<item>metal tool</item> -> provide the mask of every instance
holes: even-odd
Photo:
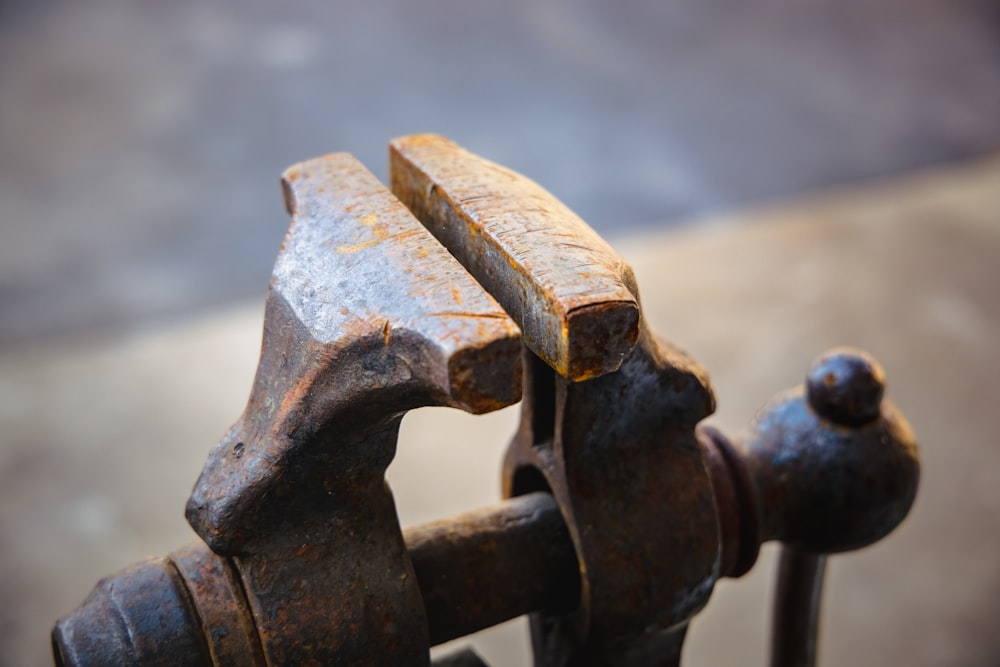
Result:
[[[698,424],[715,409],[707,374],[697,363],[647,330],[632,269],[593,230],[537,184],[434,136],[414,136],[391,142],[389,191],[349,155],[335,154],[296,165],[284,173],[283,186],[292,224],[277,261],[268,301],[260,365],[246,412],[212,453],[186,507],[188,519],[203,541],[102,580],[80,608],[58,621],[52,639],[57,664],[428,665],[430,646],[530,613],[536,665],[677,665],[688,621],[705,605],[718,578],[746,573],[765,539],[786,543],[773,665],[812,665],[824,554],[863,547],[887,534],[905,517],[916,492],[919,467],[913,436],[902,417],[882,397],[884,379],[876,363],[861,352],[837,350],[814,364],[804,389],[781,397],[759,417],[744,445]],[[394,455],[399,421],[408,409],[441,404],[479,414],[515,403],[523,390],[522,420],[505,459],[502,502],[494,507],[401,532],[383,473]],[[449,657],[448,664],[483,664],[473,654]]]

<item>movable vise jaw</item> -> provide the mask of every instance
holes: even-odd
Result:
[[[858,351],[834,350],[813,364],[804,387],[776,398],[740,442],[698,424],[715,409],[707,375],[697,363],[647,330],[632,269],[592,229],[537,184],[434,136],[412,136],[390,143],[390,191],[349,154],[333,154],[292,166],[281,181],[292,223],[277,260],[267,303],[260,363],[246,411],[212,452],[188,502],[187,519],[203,540],[103,579],[80,607],[58,622],[53,632],[54,657],[59,665],[428,665],[430,646],[530,613],[535,665],[678,665],[687,622],[706,604],[718,578],[748,572],[763,540],[781,540],[784,546],[772,665],[809,665],[814,661],[817,600],[826,554],[866,546],[902,522],[914,498],[920,473],[915,441],[903,417],[883,398],[884,378],[876,362]],[[441,404],[480,414],[515,403],[523,396],[522,419],[506,456],[500,505],[403,531],[384,474],[394,455],[400,419],[412,408]],[[463,653],[449,664],[481,664],[475,656]]]

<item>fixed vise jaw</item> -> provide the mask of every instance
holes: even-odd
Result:
[[[203,540],[106,578],[78,609],[59,621],[52,634],[57,664],[199,665],[428,665],[430,646],[530,613],[535,664],[540,667],[678,665],[688,621],[706,604],[717,580],[749,571],[764,540],[784,542],[773,667],[808,666],[814,659],[816,617],[824,554],[861,547],[883,537],[902,520],[914,499],[920,466],[913,436],[901,415],[882,399],[884,376],[875,361],[857,351],[839,350],[816,361],[803,389],[781,396],[764,411],[744,442],[699,424],[715,407],[706,372],[687,355],[656,337],[644,323],[633,270],[591,228],[537,184],[436,136],[413,136],[390,143],[390,191],[348,154],[335,154],[294,165],[281,181],[292,223],[277,260],[267,304],[260,362],[246,411],[210,455],[186,507],[188,520]],[[522,417],[503,464],[503,503],[402,532],[385,478],[405,411],[439,404],[481,414],[517,402],[523,394]],[[481,665],[479,658],[464,652],[441,664]]]
[[[292,224],[276,263],[267,305],[261,359],[246,412],[212,452],[187,505],[187,519],[212,550],[186,551],[170,561],[189,591],[212,659],[240,663],[297,664],[363,660],[378,646],[383,664],[426,664],[428,635],[421,597],[383,474],[395,454],[398,425],[406,410],[425,405],[448,405],[478,414],[508,405],[520,399],[520,332],[511,319],[381,183],[350,155],[334,154],[294,166],[284,173],[283,186]],[[179,643],[134,647],[130,638],[150,631],[127,620],[120,636],[84,637],[72,619],[57,627],[57,643],[67,662],[82,664],[114,644],[122,663],[155,661],[163,650],[175,662],[204,662],[207,656],[169,654]],[[228,604],[218,605],[219,593],[196,586],[209,570],[224,589]],[[108,584],[108,596],[95,596],[90,603],[121,607]],[[231,614],[234,606],[251,614]]]
[[[518,401],[520,331],[500,308],[434,240],[380,182],[351,157],[340,153],[297,165],[284,172],[283,186],[292,224],[276,264],[267,309],[261,360],[247,412],[211,454],[186,508],[189,522],[216,553],[233,557],[247,591],[265,654],[271,663],[327,662],[353,655],[362,656],[374,645],[384,645],[388,661],[417,665],[426,651],[427,633],[419,591],[408,558],[384,474],[395,453],[399,423],[406,410],[427,405],[447,405],[480,414]]]

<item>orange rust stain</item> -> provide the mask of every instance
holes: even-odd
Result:
[[[372,212],[359,219],[360,224],[370,228],[374,238],[359,243],[340,245],[336,247],[336,252],[344,254],[351,254],[377,245],[388,237],[389,233],[385,225],[379,223],[378,216]]]
[[[479,318],[504,320],[508,319],[508,315],[501,313],[466,313],[462,312],[458,313],[439,312],[435,313],[428,313],[427,316],[445,318]]]
[[[341,245],[336,247],[336,252],[343,254],[352,254],[359,251],[376,246],[385,238],[383,237],[355,244],[347,245]]]
[[[372,248],[378,245],[386,237],[376,238],[367,241],[363,241],[360,243],[353,243],[350,245],[341,245],[337,246],[337,252],[347,255],[357,252],[366,248]]]
[[[453,284],[450,288],[451,294],[457,304],[462,304],[463,300],[460,290],[456,287]]]

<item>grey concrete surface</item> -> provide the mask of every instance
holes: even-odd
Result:
[[[996,666],[1000,660],[1000,483],[1000,424],[994,412],[1000,360],[996,347],[1000,326],[1000,157],[745,215],[717,218],[699,227],[638,233],[615,242],[635,268],[652,328],[692,353],[711,372],[720,408],[713,421],[728,431],[738,431],[772,393],[800,382],[811,360],[826,347],[851,343],[874,352],[888,371],[888,396],[908,415],[920,439],[924,471],[913,513],[897,532],[873,548],[832,559],[821,644],[822,665]],[[32,345],[0,355],[0,652],[0,665],[45,665],[48,630],[56,616],[78,605],[98,578],[147,555],[164,554],[194,537],[181,516],[184,502],[211,446],[241,411],[250,387],[260,339],[262,294],[255,302],[149,332],[110,339]],[[517,414],[513,409],[478,418],[438,408],[411,413],[404,421],[399,453],[389,472],[404,526],[496,501],[499,460]],[[706,612],[693,622],[684,665],[763,665],[773,551],[768,550],[751,576],[719,584]],[[497,667],[527,664],[524,624],[518,621],[474,639]]]
[[[266,285],[270,263],[284,229],[276,178],[288,164],[333,150],[349,150],[382,175],[388,138],[405,133],[438,132],[541,181],[604,234],[676,222],[833,185],[861,182],[903,170],[983,153],[1000,144],[1000,13],[990,0],[684,0],[680,2],[532,0],[480,3],[456,0],[351,2],[48,0],[5,0],[0,12],[0,345],[156,326],[184,314],[255,295]]]

